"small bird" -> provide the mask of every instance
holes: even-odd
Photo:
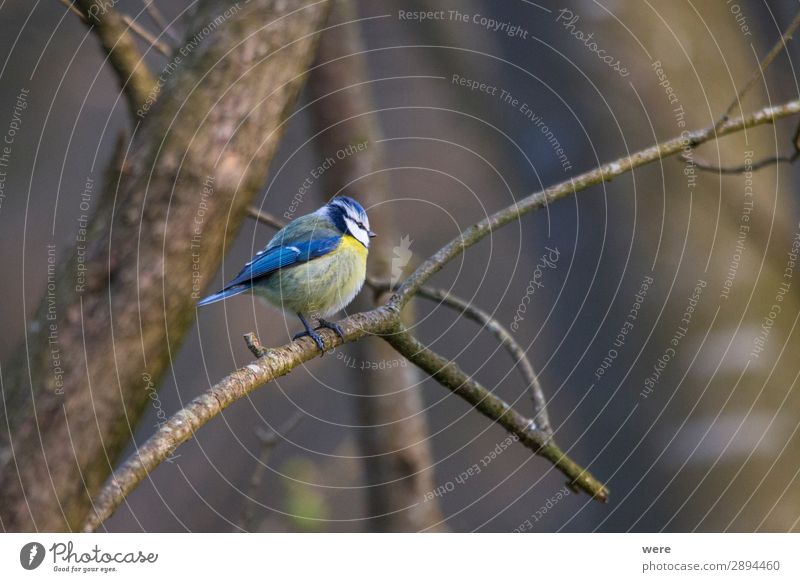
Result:
[[[346,196],[338,196],[313,213],[296,218],[275,234],[264,249],[258,252],[236,277],[224,286],[222,290],[201,300],[197,305],[204,306],[248,291],[277,307],[297,314],[306,330],[295,335],[293,339],[309,336],[324,353],[324,343],[316,330],[327,327],[343,338],[343,332],[340,326],[325,319],[347,306],[360,291],[366,278],[366,261],[371,238],[377,235],[371,231],[366,212],[358,202]],[[312,328],[305,316],[310,316],[318,320],[318,328]]]

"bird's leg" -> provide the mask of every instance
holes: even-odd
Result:
[[[327,328],[332,330],[343,340],[345,339],[343,330],[338,324],[334,322],[330,322],[322,318],[318,318],[319,326],[314,329],[318,329]]]
[[[307,336],[312,338],[321,351],[324,353],[324,343],[322,339],[318,333],[312,328],[306,319],[301,313],[297,313],[298,316],[305,328],[305,331],[299,333],[294,336],[293,339],[294,340]]]

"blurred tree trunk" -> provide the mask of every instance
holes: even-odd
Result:
[[[800,448],[800,438],[794,432],[800,393],[794,387],[798,369],[795,355],[800,347],[800,337],[793,333],[799,306],[800,281],[795,280],[770,333],[765,352],[753,358],[754,342],[784,280],[787,256],[798,227],[793,196],[794,184],[790,168],[773,166],[752,174],[753,197],[745,194],[747,176],[696,172],[696,186],[685,165],[665,160],[666,204],[662,209],[660,187],[639,180],[639,223],[653,226],[647,244],[634,247],[639,266],[653,262],[657,227],[667,213],[655,284],[666,293],[675,270],[679,271],[667,311],[659,323],[641,372],[628,380],[641,389],[642,376],[652,372],[653,354],[659,355],[669,346],[697,280],[708,281],[691,321],[689,332],[651,395],[641,402],[636,414],[646,426],[662,411],[657,430],[646,439],[647,457],[659,460],[646,489],[660,495],[641,506],[659,515],[655,522],[670,530],[751,531],[758,527],[772,531],[796,530],[800,491],[796,484],[797,461],[789,453]],[[758,41],[752,13],[748,35],[726,3],[674,3],[660,18],[649,5],[631,2],[615,4],[614,17],[584,18],[577,28],[596,32],[613,55],[627,55],[632,80],[645,103],[658,140],[685,130],[714,124],[758,65],[754,52],[761,58],[781,34],[774,26]],[[744,163],[748,149],[752,160],[791,151],[791,128],[780,127],[777,142],[771,126],[746,132],[700,148],[696,158],[736,167]],[[606,93],[614,110],[642,117],[627,91]],[[761,80],[741,103],[745,112],[769,102]],[[774,100],[786,97],[785,91],[776,90],[775,81],[786,57],[776,60],[766,77]],[[671,103],[653,64],[659,60],[679,101]],[[644,119],[639,134],[625,132],[634,145],[655,141]],[[630,34],[621,30],[619,22],[636,23]],[[685,127],[678,124],[677,107],[685,110]],[[603,74],[605,65],[596,60],[593,72]],[[639,43],[643,43],[653,58],[649,63]],[[725,281],[733,285],[726,299]],[[654,521],[644,521],[635,527],[645,528]],[[643,176],[656,178],[658,168]]]
[[[60,269],[54,267],[50,289],[13,361],[3,363],[3,424],[0,428],[0,516],[4,530],[73,530],[81,524],[91,499],[110,472],[121,450],[130,441],[135,425],[195,315],[195,302],[218,269],[226,245],[236,235],[247,204],[262,185],[282,132],[282,123],[292,108],[314,50],[317,30],[327,11],[327,4],[306,5],[302,0],[255,0],[235,5],[219,0],[201,1],[192,20],[180,60],[157,101],[135,133],[119,179],[113,168],[89,228],[86,246],[86,286],[77,285],[78,254],[71,243],[59,255]]]
[[[364,142],[367,148],[362,152],[339,159],[325,174],[326,195],[343,194],[352,196],[374,210],[370,215],[372,229],[380,235],[372,241],[369,256],[370,276],[380,280],[389,280],[393,274],[394,248],[399,247],[402,233],[396,226],[402,220],[394,211],[386,175],[380,129],[372,101],[363,45],[358,32],[358,24],[354,23],[331,29],[322,35],[319,51],[319,67],[312,72],[309,83],[313,99],[320,99],[313,108],[316,130],[321,132],[317,139],[323,157],[336,157],[336,150]],[[385,369],[367,369],[359,371],[360,395],[358,399],[362,427],[359,431],[359,441],[366,473],[368,529],[372,531],[406,532],[444,528],[438,525],[442,517],[436,500],[424,501],[426,493],[434,489],[430,440],[419,384],[420,379],[416,367],[407,365]],[[353,348],[362,362],[397,362],[398,355],[386,342],[362,342]],[[357,19],[352,0],[339,0],[332,14],[333,22],[349,22]],[[407,266],[395,264],[395,270]]]

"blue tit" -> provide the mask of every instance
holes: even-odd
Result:
[[[297,314],[305,329],[292,339],[309,335],[323,352],[323,341],[315,329],[328,328],[343,337],[341,327],[325,319],[342,309],[352,301],[362,288],[366,275],[366,263],[370,241],[376,235],[370,229],[368,217],[361,205],[351,198],[340,195],[314,213],[299,217],[277,232],[267,245],[220,291],[200,301],[199,307],[247,292],[264,299],[274,306]],[[310,327],[306,315],[318,319],[319,327]]]

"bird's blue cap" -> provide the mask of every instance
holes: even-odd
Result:
[[[351,221],[355,226],[366,231],[370,238],[375,237],[377,234],[370,230],[368,217],[363,207],[355,199],[345,196],[337,196],[328,203],[327,207],[330,218],[344,232],[348,231],[347,220]]]

